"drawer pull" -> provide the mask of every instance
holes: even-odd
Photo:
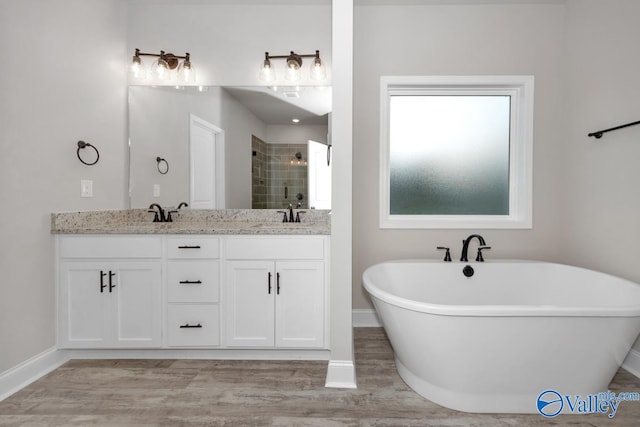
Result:
[[[183,280],[178,283],[183,284],[202,284],[202,281],[200,280],[190,281],[192,280]]]
[[[188,324],[181,325],[178,327],[183,328],[202,328],[203,326],[199,323],[195,325],[191,325],[187,323]]]
[[[109,271],[109,293],[112,293],[113,288],[117,286],[113,284],[113,278],[115,275],[116,274],[111,271]]]
[[[182,245],[177,247],[179,248],[177,249],[201,249],[201,246],[199,245]]]
[[[107,285],[105,284],[104,283],[104,277],[108,274],[101,270],[100,271],[100,292],[103,293]]]

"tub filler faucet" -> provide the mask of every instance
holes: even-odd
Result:
[[[463,240],[463,244],[461,256],[460,261],[463,262],[468,262],[468,251],[469,243],[475,238],[477,238],[479,243],[478,252],[476,259],[476,261],[481,262],[485,261],[482,255],[482,249],[490,249],[490,247],[486,246],[486,242],[482,236],[478,234],[472,234]]]

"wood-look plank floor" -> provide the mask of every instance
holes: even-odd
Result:
[[[383,330],[379,328],[356,328],[355,333],[355,350],[358,390],[325,389],[326,362],[304,361],[223,361],[201,360],[74,360],[69,362],[0,403],[0,426],[11,426],[265,426],[532,426],[563,425],[582,426],[640,426],[640,402],[623,402],[613,420],[601,414],[559,416],[550,420],[539,415],[473,414],[449,410],[424,399],[406,386],[395,371],[392,351]],[[610,387],[612,391],[640,391],[640,380],[620,369]]]

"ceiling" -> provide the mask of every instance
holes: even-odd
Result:
[[[327,114],[331,111],[332,99],[332,92],[331,87],[308,86],[300,87],[257,87],[225,87],[224,89],[266,124],[271,125],[291,125],[294,118],[299,119],[299,125],[327,125]]]

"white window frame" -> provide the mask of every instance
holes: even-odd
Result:
[[[416,229],[532,229],[532,169],[534,76],[382,76],[380,82],[380,101],[381,105],[380,128],[380,153],[379,224],[380,228]],[[511,110],[509,176],[509,215],[391,215],[390,210],[390,149],[389,126],[390,116],[389,103],[391,95],[409,95],[507,95],[511,97]]]

